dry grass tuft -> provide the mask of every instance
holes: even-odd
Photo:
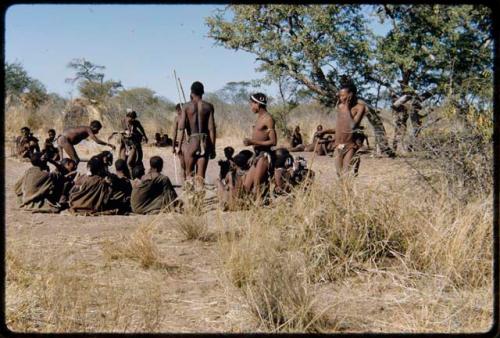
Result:
[[[122,237],[122,240],[118,241],[105,240],[101,244],[101,249],[105,257],[109,260],[116,260],[122,258],[127,258],[139,262],[141,267],[147,269],[151,267],[156,268],[162,268],[168,266],[161,260],[158,248],[153,239],[153,234],[155,227],[151,224],[143,224],[127,239]]]

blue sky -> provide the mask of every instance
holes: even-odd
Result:
[[[65,79],[72,76],[72,70],[66,67],[69,61],[75,58],[83,58],[104,66],[107,79],[121,80],[125,88],[147,87],[173,101],[177,101],[177,92],[171,71],[175,68],[186,89],[192,81],[201,80],[207,92],[218,90],[228,82],[262,78],[263,74],[255,71],[257,64],[251,54],[241,51],[233,51],[214,45],[213,40],[206,37],[208,30],[203,20],[222,5],[16,5],[8,9],[5,20],[5,57],[8,62],[20,61],[31,77],[37,78],[45,84],[49,92],[55,92],[66,97],[78,95],[77,90],[73,85],[65,83]],[[275,88],[262,88],[272,95]]]

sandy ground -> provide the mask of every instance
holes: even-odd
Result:
[[[122,295],[129,306],[137,306],[137,311],[141,311],[141,306],[154,308],[160,321],[152,321],[150,330],[157,332],[238,332],[255,330],[258,326],[245,310],[245,305],[239,301],[237,292],[227,289],[227,283],[221,282],[222,274],[221,263],[217,255],[217,242],[186,241],[180,233],[172,226],[174,215],[148,216],[113,216],[87,217],[67,215],[33,214],[17,210],[12,186],[30,165],[7,157],[5,170],[6,186],[6,224],[7,252],[20,257],[34,266],[35,274],[37,262],[62,254],[65,266],[82,266],[82,271],[87,271],[96,280],[116,288],[116,295]],[[105,258],[104,247],[107,243],[120,242],[132,234],[143,223],[153,223],[157,228],[154,238],[165,267],[157,269],[143,269],[135,262],[124,260],[110,260]],[[416,174],[403,159],[374,158],[363,154],[358,186],[382,184],[388,180],[409,180]],[[28,291],[7,281],[6,300],[8,326],[14,328],[22,326],[23,320],[37,317],[27,310],[30,297]],[[149,148],[145,150],[145,165],[149,168],[148,159],[154,155],[161,155],[166,163],[164,172],[175,183],[181,183],[176,180],[171,148]],[[315,157],[312,169],[317,172],[317,179],[325,184],[334,179],[334,166],[332,157]],[[324,285],[328,301],[340,303],[348,301],[349,297],[342,298],[342,285],[332,286]],[[222,143],[220,143],[216,160],[210,161],[206,183],[213,184],[218,173],[217,160],[223,156]],[[103,329],[115,331],[134,330],[134,317],[126,322],[116,321],[113,328]],[[45,322],[23,324],[30,330],[52,330]],[[161,279],[161,289],[145,288],[141,292],[141,286]],[[347,319],[337,330],[350,330]],[[306,158],[311,163],[311,153],[294,153]],[[103,148],[89,144],[87,153]],[[387,329],[383,323],[375,326],[375,331]],[[382,297],[383,292],[372,291],[372,297]],[[371,325],[367,322],[365,326],[357,326],[355,330],[364,330]],[[81,162],[79,170],[83,171],[85,164]],[[82,149],[82,158],[88,157]],[[221,231],[212,227],[211,231]],[[381,283],[379,278],[373,283]],[[378,307],[369,311],[379,311]],[[95,327],[98,331],[104,327]]]

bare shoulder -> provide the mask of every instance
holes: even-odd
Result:
[[[202,101],[204,105],[209,112],[213,112],[214,111],[214,107],[212,103],[206,101]]]
[[[364,113],[367,109],[367,105],[366,102],[360,99],[358,99],[357,104],[351,109],[356,109],[356,111],[364,111]]]
[[[263,116],[263,120],[267,123],[271,123],[270,124],[274,125],[275,121],[272,115],[268,113],[267,113]]]

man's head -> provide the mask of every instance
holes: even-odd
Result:
[[[300,126],[296,126],[295,131],[295,133],[298,133],[296,134],[300,133]]]
[[[96,156],[92,156],[87,163],[87,169],[90,171],[91,175],[101,175],[103,172],[103,163],[99,156],[95,155]]]
[[[346,84],[341,87],[339,93],[339,99],[340,103],[347,104],[351,106],[355,105],[357,98],[356,93],[357,95],[357,89],[355,85],[353,84]]]
[[[22,129],[21,127],[21,131],[20,129],[22,135],[26,137],[28,137],[30,133],[30,129],[27,127],[23,127]]]
[[[98,134],[101,129],[102,129],[102,125],[99,121],[95,120],[93,120],[90,124],[90,128],[94,134]]]
[[[181,104],[179,102],[177,105],[176,103],[175,109],[177,113],[177,114],[181,114],[182,112]]]
[[[229,160],[230,159],[232,159],[234,152],[235,151],[233,147],[227,146],[229,147],[225,147],[224,150],[225,157]]]
[[[123,175],[128,178],[130,178],[130,172],[128,167],[126,161],[122,159],[118,159],[115,163],[115,169],[117,174],[119,174]]]
[[[288,168],[292,166],[293,164],[293,158],[288,150],[284,148],[279,148],[275,150],[275,157],[276,155],[275,166],[277,168]]]
[[[323,126],[321,124],[317,126],[317,131],[322,131],[323,130]]]
[[[163,167],[163,161],[161,157],[157,156],[154,156],[150,158],[150,168],[155,171],[159,173],[162,171]]]
[[[56,133],[55,129],[50,129],[49,128],[48,133],[49,138],[53,139],[54,137],[55,139]]]
[[[252,112],[257,113],[262,107],[262,109],[266,109],[267,103],[267,98],[265,94],[261,93],[255,93],[250,96],[250,105]]]
[[[109,151],[104,151],[100,154],[104,165],[109,166],[111,166],[113,162],[113,154]]]
[[[145,172],[145,169],[141,162],[139,164],[133,167],[132,172],[132,179],[140,179],[144,176]]]
[[[198,81],[195,81],[191,86],[191,94],[195,95],[201,98],[204,93],[204,87],[202,83]]]
[[[161,134],[159,133],[155,133],[155,139],[157,142],[161,141]]]
[[[129,121],[133,120],[137,118],[137,113],[133,110],[129,108],[128,108],[126,112],[126,117],[128,122]]]
[[[38,167],[41,169],[48,169],[47,162],[47,161],[44,156],[40,153],[34,153],[30,155],[30,161],[33,166]]]
[[[72,159],[68,158],[64,158],[61,160],[61,164],[65,169],[68,173],[71,172],[75,171],[77,168],[76,162]]]

